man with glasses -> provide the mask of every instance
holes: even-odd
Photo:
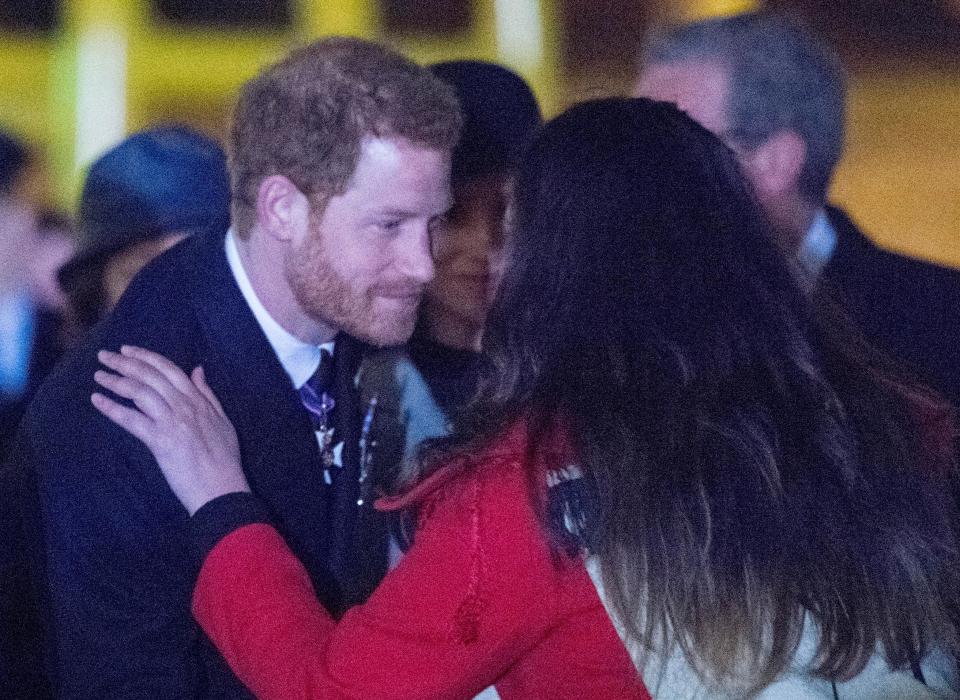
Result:
[[[844,147],[845,74],[837,56],[796,22],[774,13],[757,12],[683,25],[654,34],[646,46],[635,85],[635,95],[673,102],[731,146],[787,252],[795,256],[814,289],[836,296],[866,338],[958,406],[960,395],[960,272],[885,251],[873,244],[843,211],[827,203],[828,189]]]

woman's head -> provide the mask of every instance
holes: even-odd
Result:
[[[499,276],[502,261],[504,214],[510,179],[518,166],[523,152],[541,122],[540,111],[532,91],[519,75],[499,65],[477,61],[451,61],[432,65],[430,70],[455,90],[465,120],[460,140],[453,153],[451,180],[453,203],[446,232],[435,243],[436,277],[426,290],[424,309],[428,334],[442,344],[465,349],[476,349]]]
[[[506,348],[511,359],[527,362],[513,370],[536,373],[536,382],[561,375],[595,353],[623,354],[622,361],[641,364],[651,384],[670,391],[683,384],[732,372],[760,359],[786,352],[806,352],[801,343],[809,314],[807,302],[786,261],[772,242],[766,223],[729,150],[704,129],[670,105],[643,100],[611,99],[578,105],[548,124],[530,150],[517,178],[510,260],[491,323],[491,349]]]
[[[744,694],[769,682],[791,662],[807,618],[824,634],[813,668],[823,676],[844,679],[860,669],[879,643],[894,666],[905,664],[933,639],[954,645],[958,566],[954,507],[918,425],[922,413],[909,388],[837,337],[806,295],[726,147],[674,107],[644,100],[610,99],[580,104],[546,125],[529,150],[517,178],[507,266],[483,339],[497,372],[459,426],[461,445],[494,440],[507,422],[525,418],[535,436],[559,423],[567,428],[594,504],[584,510],[581,497],[565,505],[587,521],[589,548],[598,556],[608,597],[625,630],[646,649],[677,644],[704,675]]]
[[[188,235],[207,228],[225,230],[229,223],[229,182],[224,152],[214,140],[187,127],[172,125],[151,128],[131,135],[91,164],[80,198],[77,224],[81,239],[79,252],[59,270],[59,281],[69,297],[75,320],[82,329],[92,326],[112,308],[137,272],[156,256]]]

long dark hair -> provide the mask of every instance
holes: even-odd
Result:
[[[791,663],[805,625],[814,622],[821,635],[812,672],[840,681],[857,673],[879,646],[893,666],[905,666],[934,643],[956,649],[954,610],[960,589],[954,508],[946,486],[945,465],[926,444],[921,425],[941,408],[935,399],[895,378],[876,358],[839,339],[776,244],[731,152],[709,133],[670,105],[635,99],[606,99],[576,106],[548,124],[528,152],[515,186],[510,264],[490,315],[484,345],[496,368],[482,396],[461,420],[444,454],[470,452],[497,439],[508,425],[522,419],[536,431],[561,423],[569,433],[596,503],[589,541],[598,560],[608,602],[630,639],[649,652],[679,648],[706,680],[751,691],[769,683]]]

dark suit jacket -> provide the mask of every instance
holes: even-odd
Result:
[[[829,206],[828,217],[837,233],[837,247],[822,276],[838,294],[841,302],[869,341],[915,373],[916,377],[938,391],[955,405],[960,408],[960,271],[921,261],[881,249],[870,241],[843,211]]]
[[[135,280],[109,319],[95,328],[83,345],[68,356],[40,389],[23,422],[11,464],[37,494],[37,512],[26,509],[24,531],[31,550],[46,553],[34,566],[48,586],[39,593],[51,615],[49,647],[59,698],[232,698],[249,696],[191,620],[189,605],[196,567],[187,545],[188,519],[144,446],[97,413],[90,404],[97,350],[133,343],[162,353],[187,370],[200,364],[237,430],[243,462],[251,486],[311,576],[320,599],[335,614],[368,596],[386,570],[385,528],[368,503],[358,509],[359,407],[352,380],[362,351],[357,342],[342,336],[337,344],[337,430],[345,439],[342,470],[336,470],[333,488],[324,485],[317,446],[306,411],[237,287],[225,259],[223,230],[194,236],[151,263]]]
[[[50,697],[52,691],[44,670],[33,584],[23,552],[23,541],[19,513],[36,502],[27,497],[23,475],[0,469],[0,697],[38,700]],[[23,393],[14,399],[0,400],[0,466],[11,447],[16,429],[27,405],[43,379],[52,369],[63,350],[62,319],[56,314],[41,310],[37,315],[26,388]]]

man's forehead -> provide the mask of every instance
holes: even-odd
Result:
[[[385,163],[396,163],[406,158],[421,156],[428,154],[434,154],[449,159],[453,151],[437,149],[427,145],[415,142],[403,136],[395,134],[374,135],[369,134],[362,137],[360,144],[360,157]]]
[[[643,69],[639,75],[635,87],[635,95],[673,103],[706,128],[720,136],[729,128],[728,111],[728,101],[730,85],[730,74],[728,68],[718,60],[706,58],[690,58],[675,61],[652,63]]]
[[[384,163],[395,162],[402,159],[402,152],[413,146],[409,141],[400,137],[386,135],[382,136],[367,135],[361,141],[361,157],[371,158]]]
[[[345,189],[351,189],[361,181],[370,177],[372,173],[383,172],[413,174],[432,171],[439,167],[445,172],[449,169],[450,151],[434,149],[414,143],[404,137],[388,135],[386,136],[365,136],[360,140],[358,156]]]
[[[373,214],[402,216],[421,215],[427,209],[440,214],[449,207],[449,182],[450,152],[417,144],[398,136],[370,137],[363,138],[359,159],[345,190],[335,197],[350,202],[351,206],[359,211]]]

